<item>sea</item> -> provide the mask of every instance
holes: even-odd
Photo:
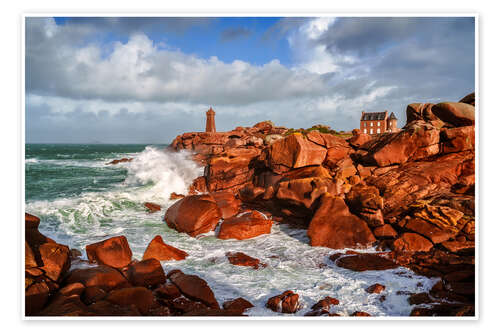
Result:
[[[173,269],[181,269],[185,274],[196,274],[208,282],[220,304],[231,299],[242,297],[256,306],[244,312],[249,316],[304,316],[317,301],[327,296],[337,298],[340,302],[332,311],[347,316],[356,311],[363,311],[375,316],[409,316],[413,306],[408,303],[408,294],[428,291],[437,280],[420,276],[403,267],[389,270],[357,272],[338,267],[328,259],[329,255],[340,251],[327,248],[309,246],[306,230],[292,228],[285,223],[274,223],[271,233],[247,240],[219,240],[214,231],[194,238],[169,228],[163,220],[165,212],[175,201],[169,199],[171,192],[186,194],[193,179],[204,174],[202,168],[192,161],[188,151],[174,152],[166,151],[166,145],[116,144],[25,144],[25,211],[41,218],[40,231],[56,241],[80,251],[86,260],[85,246],[114,236],[126,235],[134,258],[140,261],[148,243],[159,234],[166,243],[190,253],[183,261],[163,261],[162,265],[166,273]],[[264,307],[268,299],[287,290],[292,290],[300,295],[300,310],[294,314],[276,313]],[[236,266],[229,263],[225,255],[229,251],[241,251],[266,263],[267,267],[256,270],[250,267]],[[369,294],[364,290],[376,282],[387,286],[381,294]],[[144,202],[153,202],[162,205],[161,212],[149,213],[144,206]],[[109,165],[110,160],[133,157],[132,162]],[[93,266],[80,262],[76,267]],[[372,248],[360,252],[376,252]]]

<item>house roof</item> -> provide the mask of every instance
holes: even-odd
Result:
[[[392,111],[389,117],[389,119],[396,119],[397,121],[397,119],[393,112]]]
[[[369,112],[371,113],[366,112],[362,115],[361,119],[362,121],[367,120],[385,120],[386,116],[386,112]]]

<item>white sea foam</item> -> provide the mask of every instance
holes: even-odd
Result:
[[[246,312],[252,316],[269,316],[284,315],[273,312],[265,307],[267,299],[286,290],[292,290],[299,294],[302,307],[296,315],[304,315],[313,304],[326,296],[337,297],[341,303],[333,309],[336,313],[347,315],[355,311],[364,311],[376,316],[407,316],[413,307],[407,302],[407,295],[395,292],[427,292],[435,281],[415,274],[404,268],[382,271],[355,272],[338,267],[328,260],[328,256],[336,251],[330,249],[309,246],[306,231],[291,228],[285,225],[273,225],[271,234],[243,241],[218,239],[215,232],[206,233],[203,237],[194,238],[170,229],[163,220],[164,211],[173,203],[168,198],[171,192],[186,193],[191,182],[203,172],[190,160],[187,153],[172,153],[148,146],[144,151],[136,155],[131,163],[120,164],[129,171],[125,183],[107,192],[87,192],[75,197],[48,201],[27,202],[27,211],[41,217],[40,229],[42,233],[85,254],[85,245],[117,235],[126,235],[135,258],[140,260],[147,246],[155,235],[161,235],[165,242],[189,253],[189,257],[182,261],[162,261],[165,271],[178,268],[189,274],[196,274],[208,282],[220,304],[229,299],[243,297],[256,306]],[[225,256],[228,251],[241,251],[269,265],[256,271],[252,268],[231,265]],[[374,283],[380,283],[386,286],[386,301],[380,302],[379,295],[366,293],[364,289]],[[162,204],[162,211],[151,214],[147,212],[143,205],[146,200]]]
[[[29,159],[25,159],[25,163],[30,163],[32,164],[39,163],[39,160],[36,158],[27,158]]]

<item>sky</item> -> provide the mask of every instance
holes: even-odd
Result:
[[[25,29],[25,134],[27,143],[146,143],[169,144],[177,135],[187,132],[205,131],[205,111],[211,106],[216,112],[217,131],[227,131],[239,126],[251,126],[260,121],[271,120],[278,126],[305,128],[318,124],[329,125],[332,129],[349,131],[359,127],[361,112],[394,111],[400,128],[406,124],[405,112],[407,104],[419,102],[457,101],[475,89],[475,37],[473,17],[27,17]]]

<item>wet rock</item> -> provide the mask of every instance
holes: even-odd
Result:
[[[119,159],[111,160],[113,161],[106,163],[109,165],[115,165],[119,163],[130,162],[134,159],[132,158],[121,158],[123,159]]]
[[[154,290],[154,294],[158,297],[164,299],[174,299],[181,296],[181,293],[179,289],[173,284],[168,282],[163,285],[160,286]]]
[[[41,281],[30,285],[25,291],[25,314],[28,316],[34,315],[40,311],[44,306],[47,302],[49,297],[49,288],[45,282]]]
[[[241,252],[228,252],[227,251],[226,256],[231,264],[241,266],[249,266],[255,268],[253,269],[258,269],[262,267],[266,267],[268,265],[261,263],[260,264],[260,260],[256,258],[251,257]]]
[[[307,233],[310,239],[311,246],[323,246],[335,249],[350,248],[362,248],[370,246],[376,240],[365,222],[356,216],[350,213],[348,207],[342,199],[333,196],[326,192],[321,198],[320,204],[313,217],[309,225]]]
[[[84,303],[84,304],[89,305],[102,300],[106,298],[108,293],[99,287],[96,286],[86,287],[81,297],[81,298]]]
[[[88,268],[82,269],[77,269],[70,271],[68,277],[65,281],[66,285],[67,284],[78,282],[82,283],[86,288],[94,286],[98,287],[106,291],[109,291],[113,289],[129,286],[128,282],[122,274],[117,270],[111,267],[107,266],[99,266],[97,267]]]
[[[409,304],[411,305],[415,305],[431,303],[434,302],[428,293],[415,293],[417,294],[412,294],[408,299]]]
[[[180,232],[184,232],[193,237],[198,235],[204,233],[214,230],[222,216],[214,198],[210,195],[191,195],[193,196],[188,196],[178,201],[170,207],[168,209],[165,215],[165,220],[168,226]]]
[[[359,317],[368,317],[372,316],[368,313],[361,311],[355,311],[355,312],[350,315],[350,316]]]
[[[222,191],[220,192],[216,192],[211,194],[215,200],[221,212],[223,219],[227,219],[234,216],[238,214],[241,206],[241,200],[237,199],[233,192],[226,191]]]
[[[128,242],[125,236],[116,236],[118,237],[113,237],[100,242],[94,243],[86,246],[87,256],[90,262],[95,262],[115,268],[122,268],[126,266],[131,262],[132,252],[130,249]]]
[[[158,212],[156,211],[161,211],[161,206],[157,204],[149,202],[147,202],[143,205],[149,210],[150,213]]]
[[[184,198],[186,196],[182,194],[178,194],[174,192],[173,191],[170,195],[169,199],[171,200],[175,200]]]
[[[41,268],[49,278],[56,282],[61,280],[65,273],[69,270],[70,266],[70,252],[67,246],[56,243],[44,243],[39,248],[40,257],[44,265]]]
[[[242,297],[230,300],[223,303],[223,309],[237,312],[241,314],[247,309],[254,307],[254,305],[248,301],[243,298],[240,298]]]
[[[267,219],[260,213],[256,211],[252,211],[239,216],[230,218],[223,221],[220,227],[219,234],[216,236],[220,239],[237,239],[239,240],[252,238],[264,234],[268,234],[271,232],[272,220]]]
[[[146,315],[153,304],[153,295],[151,291],[143,287],[130,287],[111,291],[109,295],[106,297],[106,301],[121,306],[127,306],[134,305],[139,311],[142,315]]]
[[[211,308],[219,309],[220,308],[214,296],[213,292],[206,282],[206,281],[195,275],[189,275],[185,274],[179,270],[176,270],[169,272],[168,277],[173,284],[180,290],[183,295],[196,301],[199,301]]]
[[[298,311],[299,307],[299,295],[294,293],[293,291],[288,290],[279,295],[272,297],[267,301],[266,306],[268,308],[275,312],[288,313],[294,313]]]
[[[359,255],[344,256],[336,260],[336,264],[337,266],[356,271],[377,270],[383,270],[392,269],[398,267],[399,265],[389,259],[385,258],[380,255],[376,254],[357,254]]]
[[[127,279],[135,286],[139,286],[146,287],[153,286],[165,283],[166,279],[165,274],[163,268],[158,260],[153,258],[150,258],[136,263],[132,263],[128,268],[127,273]]]
[[[165,244],[161,236],[157,234],[149,244],[145,251],[143,256],[143,260],[153,258],[161,261],[166,260],[184,260],[188,255],[187,253],[181,250],[167,244]]]
[[[84,291],[86,287],[81,283],[77,282],[75,283],[69,284],[62,288],[58,291],[58,294],[65,296],[76,295],[80,296]]]
[[[38,218],[38,217],[25,212],[25,228],[28,229],[38,229],[38,227],[40,223],[40,218]]]
[[[338,305],[339,304],[339,300],[338,299],[327,296],[316,303],[310,308],[315,311],[321,310],[319,311],[325,311],[328,313],[334,305]]]
[[[376,293],[378,294],[385,290],[387,288],[384,285],[377,283],[375,284],[374,284],[365,289],[367,293]]]

